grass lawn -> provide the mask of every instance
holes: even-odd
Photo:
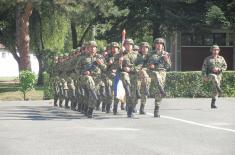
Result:
[[[8,101],[23,100],[23,96],[22,92],[19,91],[19,83],[16,77],[6,77],[2,78],[1,76],[0,81],[0,101]],[[26,94],[26,98],[29,100],[42,100],[43,98],[43,88],[39,87],[36,86],[35,90],[30,91]]]

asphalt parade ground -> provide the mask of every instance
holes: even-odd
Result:
[[[78,112],[63,108],[53,107],[52,101],[18,101],[0,102],[0,155],[91,155],[235,155],[235,98],[219,98],[217,102],[218,109],[210,109],[210,98],[198,98],[194,99],[190,98],[177,98],[173,99],[163,99],[160,112],[161,118],[153,118],[154,100],[149,98],[146,107],[147,115],[143,115],[135,114],[135,118],[127,118],[126,112],[119,109],[119,114],[114,116],[112,113],[107,114],[99,111],[95,111],[93,119],[89,119],[82,114]],[[138,103],[137,109],[140,107]]]

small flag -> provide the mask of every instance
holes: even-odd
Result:
[[[124,101],[125,95],[125,89],[124,89],[122,81],[120,79],[120,74],[119,76],[118,72],[114,78],[114,94],[117,99],[122,100]]]

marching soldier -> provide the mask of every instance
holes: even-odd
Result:
[[[118,43],[116,42],[112,42],[111,45],[111,51],[106,59],[107,68],[106,73],[106,81],[105,79],[106,91],[107,96],[106,99],[106,111],[107,113],[110,109],[110,107],[112,104],[113,102],[113,114],[115,115],[117,114],[117,110],[119,101],[118,99],[114,97],[113,86],[114,77],[116,76],[117,68],[119,64],[119,58],[118,60],[119,54],[119,50],[120,48]]]
[[[212,93],[211,108],[217,108],[216,104],[215,106],[216,99],[222,92],[220,85],[222,77],[222,72],[226,70],[227,69],[227,65],[225,59],[221,56],[219,55],[220,49],[218,45],[214,45],[210,48],[211,56],[206,57],[203,63],[202,70],[202,72],[203,80],[207,82],[207,81],[211,81],[212,83]]]
[[[136,105],[138,100],[136,95],[137,87],[137,73],[138,71],[135,65],[136,63],[137,58],[137,54],[134,50],[133,52],[134,41],[131,39],[126,39],[124,42],[125,51],[123,52],[123,56],[122,56],[119,58],[120,64],[119,70],[121,71],[121,78],[125,89],[126,95],[127,114],[128,118],[133,117],[133,112],[134,108]]]
[[[170,58],[169,53],[165,51],[165,40],[162,38],[156,38],[154,41],[154,45],[155,49],[151,54],[148,61],[149,74],[153,82],[157,89],[157,91],[155,95],[155,102],[154,117],[160,117],[159,112],[159,106],[162,99],[166,95],[164,89],[166,77],[166,72],[171,66],[171,62]]]
[[[147,98],[150,94],[149,93],[149,88],[151,81],[151,80],[148,74],[147,73],[147,63],[149,56],[149,44],[146,42],[142,42],[140,45],[140,53],[138,54],[137,63],[136,65],[138,66],[140,70],[138,74],[137,92],[137,96],[139,97],[141,102],[140,107],[139,113],[141,114],[145,114],[144,108],[146,103]]]
[[[105,65],[101,55],[97,54],[97,45],[95,41],[89,41],[88,44],[88,54],[82,59],[78,65],[81,66],[81,74],[83,74],[82,81],[83,83],[84,81],[86,91],[87,91],[89,97],[88,102],[88,109],[87,114],[89,118],[92,118],[93,116],[93,110],[96,106],[98,98],[97,93],[100,87],[100,85],[99,85],[101,78],[100,80],[101,71],[105,70],[106,69],[106,65]]]

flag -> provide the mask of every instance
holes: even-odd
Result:
[[[124,100],[125,96],[125,89],[124,89],[122,81],[120,79],[120,75],[118,72],[114,78],[114,94],[116,98],[120,100]]]

